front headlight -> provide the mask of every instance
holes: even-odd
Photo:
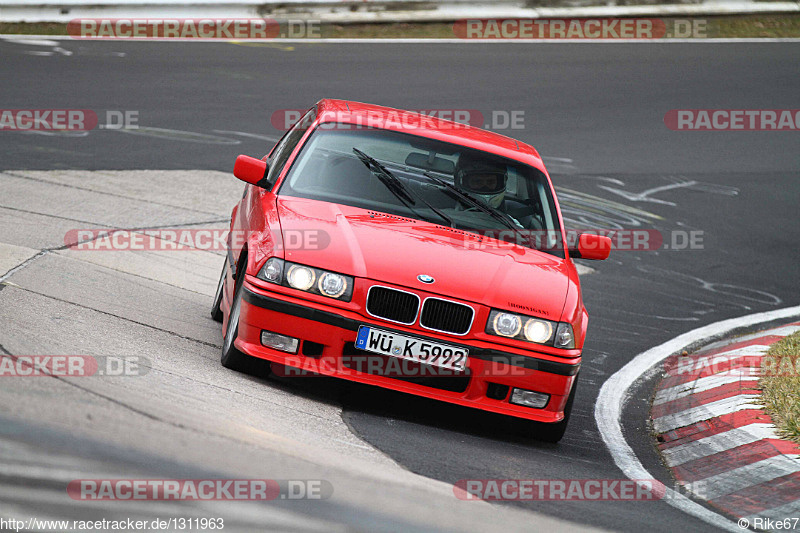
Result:
[[[290,287],[307,292],[314,284],[316,277],[314,270],[305,266],[295,264],[289,267],[286,278]]]
[[[490,313],[485,329],[486,333],[508,338],[565,349],[574,348],[575,342],[571,324],[554,322],[534,317],[493,309]]]
[[[274,257],[267,260],[257,275],[258,278],[268,282],[311,293],[349,302],[352,296],[354,277],[327,271],[304,265],[288,262]]]
[[[521,329],[522,322],[519,316],[508,313],[497,313],[491,321],[493,331],[495,334],[507,337],[514,337],[518,335]]]
[[[342,275],[330,272],[326,272],[319,277],[318,288],[322,294],[330,297],[337,298],[343,294],[347,290],[348,286],[347,280]]]
[[[524,334],[528,341],[541,344],[546,343],[551,338],[553,331],[552,323],[548,321],[536,319],[530,319],[525,323]]]

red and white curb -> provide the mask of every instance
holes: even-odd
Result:
[[[661,373],[663,362],[671,356],[706,345],[717,339],[728,338],[743,330],[753,331],[756,327],[783,321],[796,321],[800,315],[800,305],[783,308],[724,320],[696,328],[649,349],[637,355],[607,379],[601,387],[595,405],[594,416],[600,435],[615,463],[625,476],[633,480],[655,479],[654,475],[646,468],[628,441],[623,430],[623,412],[626,405],[634,396],[637,385],[656,372]],[[691,515],[718,529],[740,533],[743,527],[722,514],[693,500],[681,492],[666,486],[663,501],[681,511]]]
[[[718,345],[690,355],[672,355],[664,361],[665,376],[658,385],[651,410],[651,416],[663,458],[677,480],[697,496],[719,509],[753,523],[756,518],[782,520],[787,517],[800,516],[800,446],[778,437],[771,419],[759,404],[758,380],[761,372],[763,358],[770,345],[795,332],[800,330],[800,321],[788,325],[740,338],[723,346]]]

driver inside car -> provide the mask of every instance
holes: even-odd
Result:
[[[459,158],[456,166],[454,176],[455,186],[469,193],[495,209],[501,208],[504,202],[507,179],[506,166],[482,159],[478,159],[463,153]]]
[[[523,219],[522,222],[512,214],[516,203],[519,207],[525,207],[516,202],[505,199],[508,180],[507,168],[504,164],[462,153],[459,157],[454,171],[454,185],[494,209],[503,212],[520,228],[527,228],[527,220]]]

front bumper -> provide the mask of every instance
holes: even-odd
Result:
[[[377,386],[460,405],[532,420],[554,423],[563,419],[566,401],[580,366],[580,356],[559,361],[537,356],[532,352],[501,350],[484,341],[456,342],[453,337],[427,331],[423,334],[416,330],[344,310],[268,291],[249,283],[246,276],[236,347],[244,353],[289,367],[286,375],[325,375]],[[361,351],[354,347],[358,328],[363,324],[430,341],[469,348],[469,357],[465,374]],[[551,397],[543,409],[535,409],[509,403],[510,391],[515,387],[547,394]],[[301,339],[298,354],[291,354],[269,348],[261,344],[261,330]]]

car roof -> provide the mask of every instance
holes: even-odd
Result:
[[[321,99],[316,105],[318,120],[322,122],[341,122],[365,125],[393,131],[405,132],[429,138],[466,146],[472,148],[485,151],[525,163],[544,171],[544,166],[538,152],[530,145],[500,134],[464,124],[425,115],[415,112],[353,101],[333,99]]]

